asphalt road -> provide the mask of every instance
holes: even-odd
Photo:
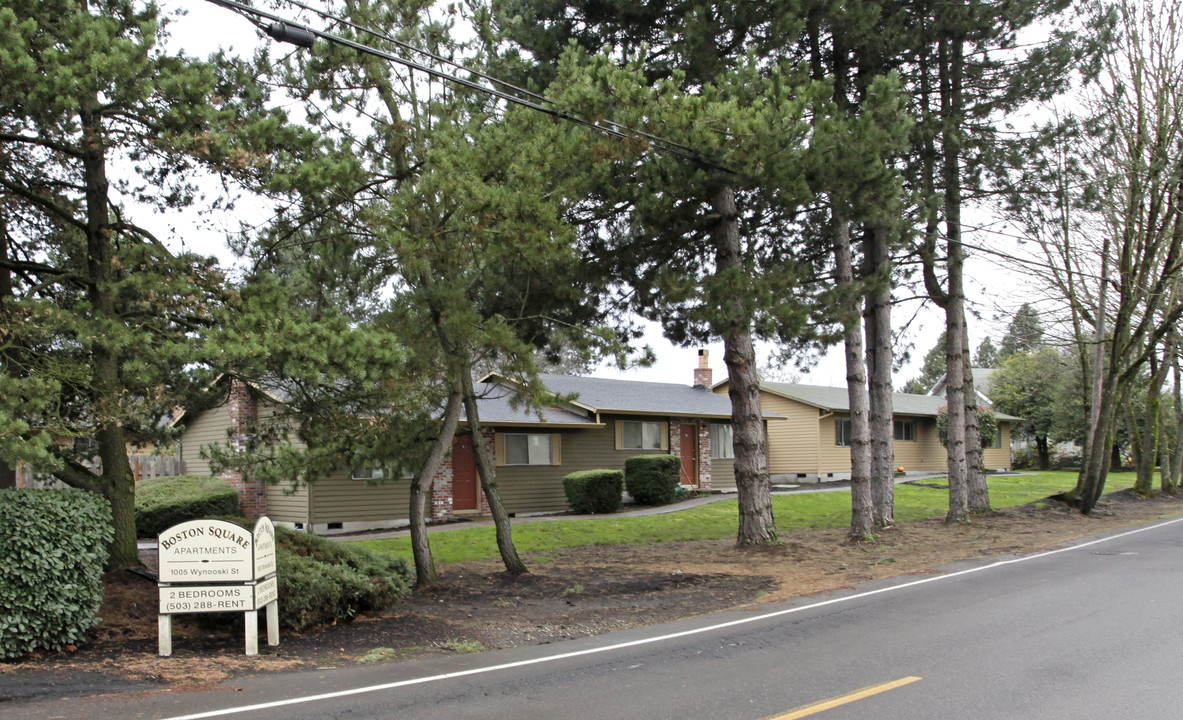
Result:
[[[943,575],[897,579],[836,594],[549,646],[467,656],[437,657],[424,661],[239,679],[219,690],[42,702],[0,708],[3,718],[140,718],[217,717],[288,720],[293,718],[604,719],[720,718],[729,720],[890,718],[979,720],[988,718],[1171,719],[1183,717],[1183,638],[1177,619],[1183,599],[1183,519],[1038,556],[947,568]]]

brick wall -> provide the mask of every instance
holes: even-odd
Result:
[[[669,422],[670,434],[670,453],[681,458],[681,440],[683,423],[696,425],[698,435],[698,457],[697,467],[698,475],[697,484],[700,490],[709,490],[711,486],[710,424],[710,420],[690,418],[671,418]]]
[[[228,402],[231,429],[230,440],[232,449],[237,452],[245,450],[248,442],[253,438],[258,418],[257,402],[248,385],[231,377]],[[238,492],[243,513],[248,518],[255,519],[267,513],[266,487],[263,481],[244,476],[242,472],[235,470],[223,470],[220,477],[234,486]]]
[[[453,518],[453,476],[451,451],[449,451],[432,480],[432,485],[430,521],[443,522]]]
[[[481,431],[494,476],[492,481],[496,482],[495,441],[495,429],[486,426],[482,426]],[[480,484],[479,475],[478,471],[478,493],[480,500],[480,513],[483,515],[491,515],[491,509],[489,505],[488,500]]]

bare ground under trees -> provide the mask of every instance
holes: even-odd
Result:
[[[420,591],[392,610],[304,634],[285,633],[278,648],[261,644],[259,657],[243,656],[241,621],[211,630],[196,616],[178,616],[174,622],[174,657],[157,658],[156,585],[125,570],[108,574],[101,621],[83,646],[71,652],[37,654],[0,665],[0,701],[117,691],[198,688],[246,674],[347,665],[376,659],[408,661],[429,654],[544,644],[754,604],[850,587],[870,580],[927,572],[948,562],[1046,550],[1069,540],[1183,512],[1183,499],[1174,497],[1143,499],[1126,492],[1110,495],[1091,516],[1081,516],[1056,503],[1037,503],[976,516],[970,524],[947,525],[938,519],[903,524],[886,531],[873,543],[848,541],[843,530],[800,531],[787,534],[777,547],[737,548],[731,539],[634,547],[600,546],[527,558],[532,573],[518,577],[507,576],[496,562],[444,566],[441,586]]]

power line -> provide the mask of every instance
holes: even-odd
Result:
[[[321,30],[296,23],[278,15],[242,4],[233,0],[206,0],[211,3],[241,14],[276,40],[295,44],[301,47],[311,47],[315,38],[320,38],[418,71],[439,79],[563,120],[624,140],[645,140],[655,150],[734,175],[733,170],[703,158],[684,146],[657,136],[615,124],[602,124],[586,120],[542,103],[548,100],[534,101],[464,78],[460,78],[415,61]],[[377,37],[393,41],[400,46],[446,62],[484,79],[510,87],[514,86],[473,71],[375,31],[339,18],[322,14],[335,20],[346,23]],[[269,26],[262,25],[256,18],[270,20],[273,24]]]
[[[439,63],[464,71],[484,80],[510,89],[547,106],[553,106],[557,104],[545,96],[483,72],[475,70],[428,50],[416,46],[365,26],[309,5],[298,0],[283,0],[285,2],[316,14],[325,19],[342,24],[398,46],[406,50],[423,55]],[[634,133],[638,136],[694,154],[693,148],[643,131],[632,129],[612,121],[605,120],[603,125],[620,131]]]

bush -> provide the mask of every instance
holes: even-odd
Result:
[[[87,631],[97,623],[96,613],[102,601],[102,570],[107,558],[107,545],[113,537],[111,509],[107,500],[96,494],[75,489],[59,490],[10,490],[0,490],[0,659],[15,658],[37,649],[57,650],[82,642]]]
[[[613,513],[619,510],[622,504],[622,493],[624,485],[624,471],[603,469],[573,472],[563,477],[563,485],[567,501],[572,510],[581,514],[598,514]]]
[[[627,491],[636,503],[643,505],[660,505],[670,503],[675,499],[680,483],[681,459],[673,455],[647,455],[628,458],[625,463],[625,479]]]
[[[385,609],[406,597],[411,589],[413,574],[405,558],[393,555],[373,553],[361,547],[277,527],[277,573],[281,626],[298,631],[318,625],[350,620],[359,612]]]
[[[137,535],[141,537],[154,537],[173,525],[190,520],[222,516],[232,516],[241,514],[238,493],[232,485],[216,477],[177,476],[145,480],[136,484],[135,506]]]

